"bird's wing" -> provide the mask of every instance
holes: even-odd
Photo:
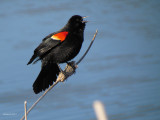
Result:
[[[53,49],[58,45],[62,43],[66,38],[68,34],[68,32],[64,31],[63,32],[53,33],[49,35],[43,39],[41,44],[34,50],[34,53],[27,65],[31,63],[38,57],[40,58],[38,59],[34,62],[34,63],[41,59],[46,55]]]

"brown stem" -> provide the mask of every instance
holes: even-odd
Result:
[[[29,113],[38,103],[52,88],[60,82],[63,82],[69,77],[73,74],[74,74],[76,69],[77,69],[77,65],[81,62],[86,55],[90,49],[96,36],[98,32],[98,30],[96,30],[96,33],[95,33],[93,38],[88,48],[84,54],[78,61],[78,62],[73,61],[66,65],[64,72],[60,72],[56,81],[57,82],[53,82],[55,83],[47,89],[43,94],[43,95],[39,97],[35,103],[30,107],[26,114],[27,116]],[[26,117],[24,115],[20,120],[22,120]]]
[[[76,62],[77,65],[82,61],[90,49],[93,43],[98,32],[98,30],[96,30],[96,32],[93,37],[91,42],[88,48],[84,54],[78,61],[79,62]]]

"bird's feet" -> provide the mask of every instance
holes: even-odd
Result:
[[[61,68],[59,64],[57,64],[59,68],[60,72],[58,78],[60,79],[57,79],[61,81],[59,82],[64,82],[65,78],[66,75],[67,77],[67,73],[63,70]]]
[[[74,69],[78,68],[78,65],[74,62],[76,61],[72,61],[70,62],[66,62],[68,66],[72,67]]]
[[[58,77],[58,79],[60,82],[64,82],[68,77],[74,73],[75,73],[75,69],[78,67],[76,63],[74,62],[76,61],[70,61],[72,62],[67,62],[67,64],[65,68],[65,70],[62,70],[60,66],[59,67],[59,63],[58,66],[60,70],[60,73]]]

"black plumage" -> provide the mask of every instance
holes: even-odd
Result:
[[[43,90],[47,89],[47,88],[54,83],[52,82],[57,80],[56,79],[60,71],[58,65],[60,63],[64,63],[69,61],[75,57],[79,52],[81,48],[83,42],[84,36],[84,32],[85,26],[87,21],[84,21],[83,18],[86,18],[78,15],[75,15],[71,17],[68,22],[63,28],[56,32],[50,34],[43,39],[41,44],[34,50],[34,53],[27,65],[33,63],[31,62],[35,63],[39,60],[41,60],[42,64],[41,70],[38,76],[33,85],[33,89],[36,94],[37,94]]]

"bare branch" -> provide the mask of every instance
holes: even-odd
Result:
[[[48,92],[49,91],[60,81],[55,81],[57,82],[53,82],[55,83],[47,89],[42,96],[39,97],[35,103],[31,106],[27,112],[27,116],[29,113],[37,104]],[[24,116],[20,119],[22,120],[26,117]]]
[[[81,62],[88,52],[91,47],[96,36],[98,32],[98,30],[96,30],[96,33],[95,33],[93,38],[88,48],[84,54],[78,61],[78,62],[73,61],[68,63],[65,68],[64,71],[65,72],[60,72],[56,81],[57,82],[53,82],[55,83],[47,89],[43,94],[43,95],[39,97],[37,101],[31,106],[27,112],[27,116],[29,113],[37,104],[51,89],[60,82],[64,82],[68,77],[75,73],[76,69],[78,68],[78,64]],[[26,117],[24,116],[20,119],[22,120]]]
[[[24,104],[25,117],[25,120],[27,120],[27,101],[25,101]]]
[[[78,65],[83,59],[86,55],[90,49],[93,43],[98,32],[98,30],[96,30],[96,32],[93,37],[91,42],[88,48],[82,57],[80,58],[76,64]]]

